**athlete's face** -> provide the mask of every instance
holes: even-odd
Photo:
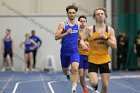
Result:
[[[103,10],[97,10],[95,13],[95,20],[99,22],[105,22],[105,18],[106,18],[105,14]]]
[[[6,31],[6,36],[10,35],[10,32],[8,31]]]
[[[30,36],[31,35],[27,34],[25,36],[27,40]]]
[[[80,26],[81,28],[85,28],[87,23],[87,20],[84,18],[80,18],[79,22],[81,23]]]
[[[32,35],[35,35],[35,31],[32,31]]]
[[[76,16],[76,12],[75,9],[69,9],[67,15],[70,20],[74,20]]]

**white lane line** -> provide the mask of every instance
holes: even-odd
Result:
[[[43,84],[45,91],[45,93],[49,93],[46,91],[48,91],[45,84],[44,79],[42,74],[40,74],[41,76],[41,80]]]
[[[52,81],[48,82],[48,85],[51,91],[51,93],[55,93],[55,92],[52,86],[52,83],[61,82],[67,82],[67,80],[55,80],[57,81]]]
[[[12,79],[14,75],[15,74],[12,74],[7,81],[1,90],[0,93],[3,93],[8,85],[9,83]]]
[[[86,88],[90,90],[93,91],[93,88],[88,85],[86,85],[88,87]]]
[[[4,82],[8,80],[6,79],[2,79],[4,80],[0,80],[0,82]]]
[[[25,83],[33,82],[40,81],[42,80],[31,80],[29,81],[25,81],[17,82],[12,92],[12,93],[16,93],[17,90],[20,84]],[[45,80],[47,80],[46,78]]]
[[[140,78],[140,75],[130,75],[132,76],[128,75],[126,76],[111,76],[110,79],[117,79],[130,78]],[[55,93],[54,88],[53,90],[52,83],[62,82],[60,81],[51,81],[47,83],[49,84],[48,85],[51,91],[51,93]],[[93,90],[92,87],[91,87],[87,85],[88,89]],[[89,81],[89,79],[86,79],[86,81]],[[98,78],[101,79],[101,77]]]
[[[55,93],[55,92],[52,86],[52,83],[61,82],[67,82],[67,80],[59,80],[57,81],[52,81],[48,82],[48,85],[51,91],[51,93]],[[87,88],[91,90],[93,90],[92,87],[91,87],[87,85]],[[87,80],[86,79],[86,81],[87,81]]]
[[[17,82],[15,86],[13,91],[12,92],[12,93],[16,93],[16,91],[18,87],[21,82]]]
[[[110,79],[117,79],[130,78],[140,78],[140,75],[126,75],[124,76],[111,76]]]
[[[59,82],[57,81],[50,81],[49,83],[48,81],[48,85],[51,91],[51,93],[55,93],[53,88],[51,84],[55,82]]]
[[[140,91],[130,87],[124,84],[120,83],[116,81],[111,81],[119,85],[120,86],[121,86],[134,91],[138,93],[140,93]]]
[[[126,75],[128,76],[111,76],[110,79],[122,79],[127,78],[125,79],[132,78],[140,78],[140,75],[130,75],[132,76]],[[100,80],[101,78],[102,77],[97,78]],[[87,77],[86,80],[89,80]]]
[[[8,80],[0,80],[0,84],[2,82],[6,82]],[[11,82],[16,82],[18,80],[12,80],[9,82],[13,81]]]

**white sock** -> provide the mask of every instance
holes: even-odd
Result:
[[[68,71],[66,75],[70,75],[70,71]]]
[[[76,92],[77,83],[73,83],[72,86],[72,91],[75,90]]]

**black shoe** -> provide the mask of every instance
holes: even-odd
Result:
[[[76,90],[73,90],[72,93],[76,93]]]
[[[70,81],[70,75],[66,75],[68,81],[69,79]]]

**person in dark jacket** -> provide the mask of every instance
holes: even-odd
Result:
[[[137,56],[137,64],[139,71],[140,69],[140,31],[138,31],[136,38],[134,40],[134,52]]]
[[[126,62],[127,58],[128,44],[128,39],[125,32],[122,31],[122,33],[121,31],[117,37],[117,58],[118,70],[126,70]]]
[[[32,30],[31,32],[32,36],[31,34],[30,39],[34,40],[37,44],[37,46],[33,49],[32,54],[33,52],[33,69],[37,68],[36,67],[36,57],[38,49],[41,45],[42,43],[41,39],[37,36],[36,37],[35,30]]]

